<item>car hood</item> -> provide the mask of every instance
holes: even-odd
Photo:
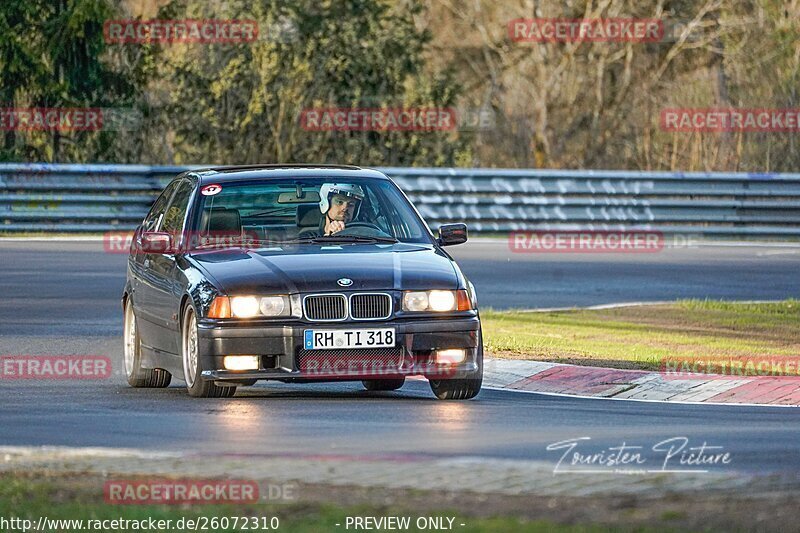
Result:
[[[187,256],[197,267],[205,271],[220,289],[229,295],[238,294],[299,293],[351,290],[377,290],[458,289],[459,278],[451,259],[433,246],[400,243],[388,244],[298,245],[289,249],[273,248],[249,250],[238,249],[195,251]],[[352,285],[343,288],[336,282],[344,277],[353,281]]]

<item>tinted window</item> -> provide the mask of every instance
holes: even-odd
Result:
[[[403,242],[431,243],[428,231],[406,199],[391,181],[357,178],[289,178],[282,180],[256,181],[204,186],[200,201],[201,210],[196,229],[202,235],[217,232],[228,234],[246,233],[271,242],[318,234],[325,232],[326,215],[331,216],[330,221],[343,219],[344,234],[350,233],[363,236],[392,237]]]
[[[166,209],[169,200],[177,185],[177,182],[171,182],[157,199],[153,205],[150,211],[142,223],[143,231],[157,231]]]
[[[183,224],[188,205],[188,201],[192,191],[192,184],[187,180],[182,180],[179,184],[174,196],[164,216],[160,231],[175,233],[181,232],[183,228]]]

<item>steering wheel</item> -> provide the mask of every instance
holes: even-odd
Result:
[[[352,228],[365,228],[374,229],[380,231],[382,231],[378,226],[370,222],[358,221],[348,223],[343,231]]]
[[[355,222],[352,222],[346,225],[344,229],[332,235],[343,235],[366,236],[376,236],[367,232],[362,230],[373,230],[378,232],[379,236],[389,236],[388,234],[376,225],[368,222],[359,221]],[[350,230],[356,230],[351,232]]]

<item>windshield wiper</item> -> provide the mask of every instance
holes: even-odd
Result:
[[[197,250],[201,249],[216,248],[222,249],[239,248],[251,248],[255,246],[261,247],[268,246],[278,246],[285,241],[271,241],[248,239],[243,239],[241,240],[236,240],[229,242],[215,242],[201,243],[193,246],[192,248]]]
[[[294,244],[311,243],[315,244],[336,243],[396,243],[400,241],[392,237],[382,237],[378,236],[374,237],[367,236],[347,235],[330,235],[328,236],[304,237],[282,241],[279,242],[282,244]]]
[[[329,236],[304,237],[282,240],[248,240],[241,242],[219,243],[214,242],[195,245],[193,249],[219,248],[222,249],[233,248],[278,247],[288,244],[319,244],[342,243],[382,243],[393,244],[399,242],[396,238],[375,236],[377,237],[346,235],[331,235]]]
[[[244,243],[240,242],[218,243],[220,242],[211,242],[207,243],[202,243],[191,246],[190,250],[196,250],[212,248],[226,249],[235,248],[239,248],[247,246]]]

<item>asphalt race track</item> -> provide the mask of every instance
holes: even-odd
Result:
[[[450,248],[465,273],[475,284],[481,306],[499,309],[568,307],[643,301],[662,301],[680,298],[711,298],[735,300],[773,300],[791,297],[800,298],[800,245],[708,246],[693,248],[665,248],[662,252],[643,254],[523,254],[510,252],[506,241],[481,240]],[[122,315],[119,300],[124,282],[126,255],[105,253],[101,242],[18,241],[0,240],[0,335],[43,336],[63,335],[77,337],[85,335],[116,336],[121,334]]]
[[[702,298],[736,300],[770,300],[800,297],[800,245],[766,246],[713,245],[689,248],[666,248],[657,253],[631,254],[600,254],[584,253],[552,254],[511,252],[506,241],[487,242],[482,242],[452,248],[453,255],[476,286],[481,305],[497,308],[541,308],[583,306],[628,302],[667,301],[682,298]]]
[[[733,457],[727,468],[749,472],[800,473],[800,409],[789,408],[666,404],[557,397],[487,389],[470,402],[436,402],[424,381],[411,381],[398,393],[365,393],[358,384],[289,385],[265,384],[241,390],[232,400],[199,400],[188,398],[178,380],[167,390],[134,390],[127,387],[122,374],[121,310],[119,303],[126,256],[104,253],[100,242],[1,242],[0,247],[0,355],[94,354],[111,356],[114,366],[113,378],[97,382],[43,382],[0,380],[0,445],[95,446],[251,454],[295,453],[463,455],[556,461],[559,454],[545,449],[549,443],[587,436],[598,449],[624,443],[649,446],[668,438],[686,436],[692,444],[720,445]],[[475,284],[483,307],[556,307],[696,297],[761,300],[800,297],[800,248],[775,246],[718,246],[665,250],[658,254],[612,255],[567,255],[511,254],[504,242],[488,243],[481,241],[452,249],[463,269]]]

